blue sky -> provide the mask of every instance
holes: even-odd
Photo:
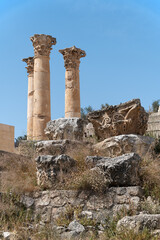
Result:
[[[51,77],[51,105],[52,119],[60,118],[64,116],[65,71],[63,57],[57,50],[75,45],[86,51],[86,57],[81,59],[80,70],[81,102],[82,107],[90,105],[97,110],[103,102],[114,105],[136,98],[140,98],[143,106],[148,109],[152,102],[160,98],[160,0],[0,0],[0,32],[1,32],[0,45],[0,123],[10,124],[15,126],[15,137],[26,134],[27,118],[27,73],[25,67],[25,63],[20,59],[33,56],[34,52],[30,37],[35,34],[47,34],[51,35],[57,39],[57,43],[53,48],[50,61]]]

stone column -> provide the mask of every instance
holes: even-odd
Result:
[[[44,131],[45,128],[47,123],[51,120],[50,99],[50,66],[49,64],[51,47],[56,44],[56,39],[49,35],[39,34],[35,34],[34,36],[30,38],[33,44],[35,57],[34,58],[34,109],[33,130],[33,139],[36,140],[45,140],[46,138]]]
[[[69,118],[76,117],[80,118],[81,117],[80,98],[80,92],[79,73],[79,69],[80,59],[81,57],[85,57],[86,55],[85,51],[82,50],[73,46],[74,47],[64,49],[58,51],[63,55],[64,61],[64,65],[66,69],[65,78],[65,118]]]
[[[26,67],[28,75],[28,96],[27,113],[27,138],[28,140],[32,140],[33,138],[33,109],[34,87],[34,58],[32,57],[28,57],[30,58],[25,58],[21,60],[27,63],[27,67]]]

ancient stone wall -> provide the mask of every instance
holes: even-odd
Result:
[[[148,124],[147,133],[155,137],[159,137],[160,135],[160,112],[156,112],[158,113],[153,113],[149,115]]]
[[[133,186],[131,187],[113,187],[108,189],[104,195],[92,195],[90,192],[84,191],[81,192],[72,190],[56,190],[44,191],[36,192],[33,197],[25,196],[22,199],[22,203],[28,207],[33,206],[35,214],[41,216],[41,221],[45,223],[50,222],[54,224],[56,219],[64,212],[69,205],[75,207],[82,207],[82,211],[89,211],[93,214],[93,218],[100,222],[104,220],[109,215],[114,214],[124,207],[129,209],[131,205],[136,209],[138,208],[142,194],[142,189],[138,186]]]
[[[11,152],[14,152],[15,151],[14,146],[14,126],[7,125],[3,124],[0,124],[0,150]]]

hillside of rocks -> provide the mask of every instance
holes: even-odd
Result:
[[[125,240],[160,239],[160,140],[145,135],[147,127],[148,115],[140,103],[140,99],[135,99],[126,103],[115,106],[110,106],[104,109],[90,113],[85,120],[79,118],[57,119],[49,122],[46,127],[45,132],[48,140],[42,141],[21,141],[17,150],[17,154],[0,151],[0,186],[1,190],[0,199],[0,205],[1,209],[0,214],[0,233],[1,239],[30,239],[34,240],[39,239],[78,239]]]

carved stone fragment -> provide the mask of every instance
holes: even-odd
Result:
[[[143,136],[132,134],[128,134],[124,135],[121,135],[108,138],[100,142],[93,145],[93,149],[99,154],[102,156],[109,157],[114,157],[119,156],[126,153],[134,152],[138,154],[139,154],[139,156],[143,158],[146,154],[147,153],[149,148],[153,142],[155,140],[154,139],[148,136]]]
[[[119,105],[111,106],[101,110],[92,112],[88,114],[87,118],[93,125],[95,129],[96,134],[99,139],[103,140],[110,137],[119,135],[124,134],[135,134],[142,135],[146,132],[147,126],[148,117],[148,113],[146,113],[143,107],[142,107],[139,99],[134,99],[130,101]]]

